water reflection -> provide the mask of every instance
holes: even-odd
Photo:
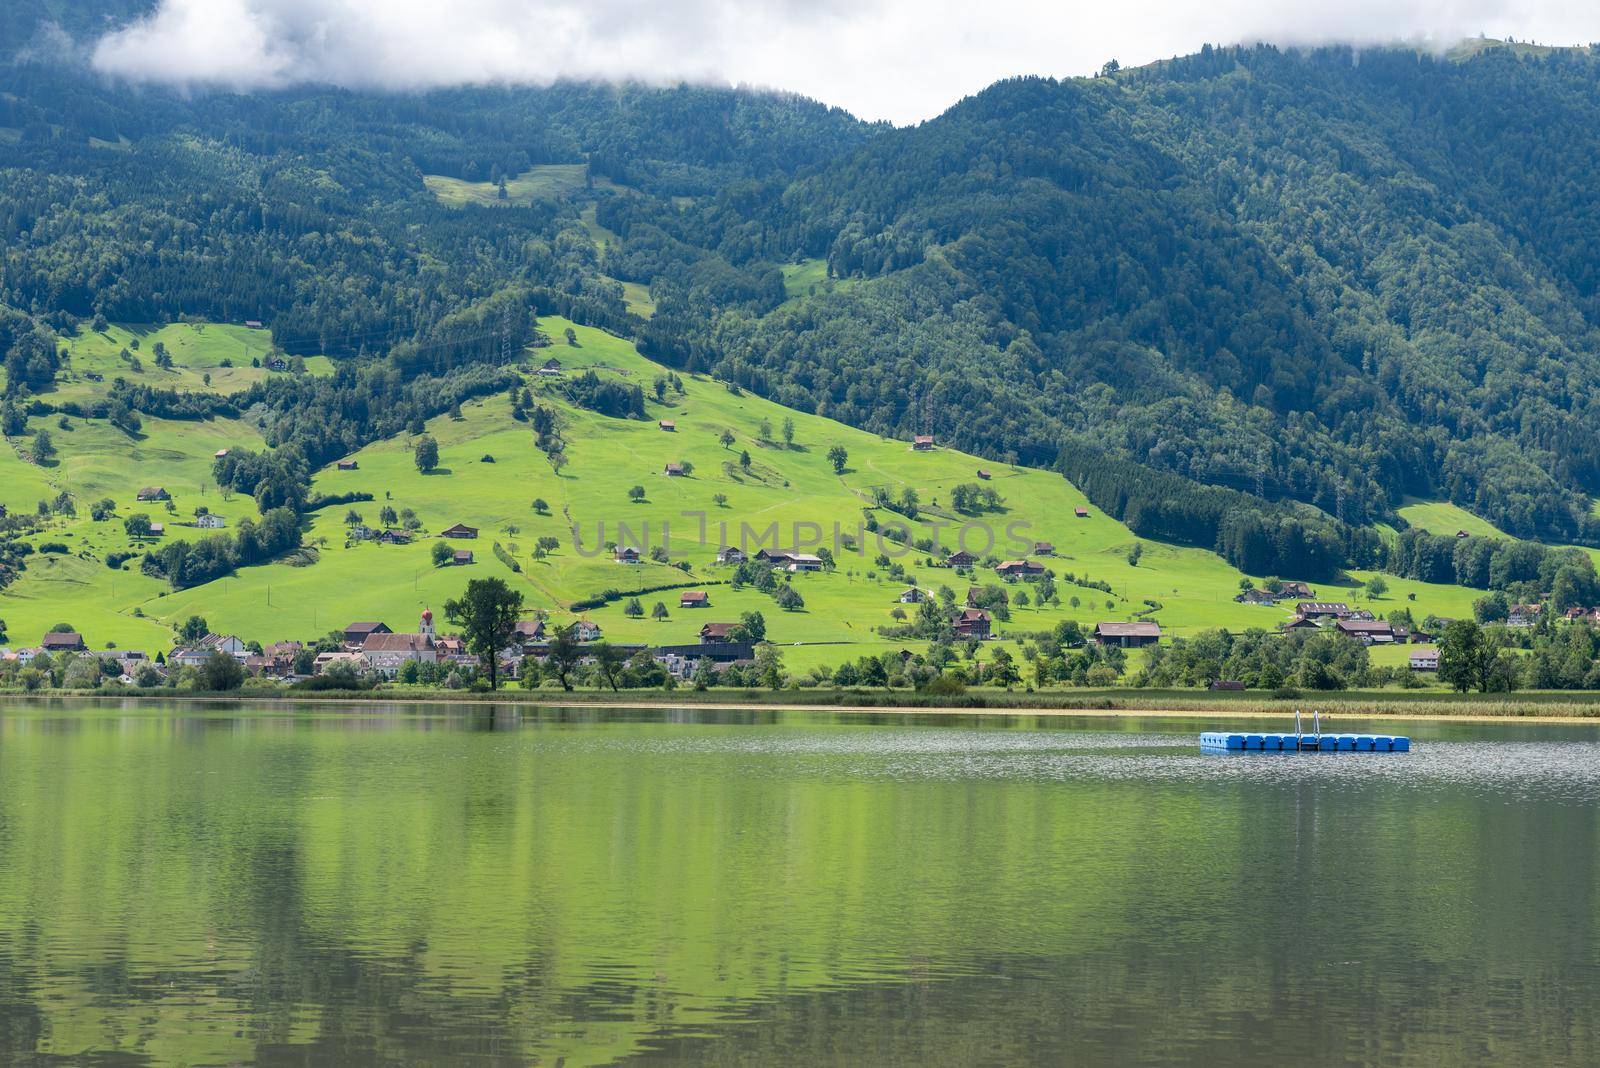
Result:
[[[1591,729],[1423,727],[1413,754],[1200,756],[1188,724],[757,713],[604,714],[588,710],[325,709],[14,710],[0,718],[0,1063],[597,1063],[636,1058],[706,1062],[1049,1063],[1594,1062],[1600,1053],[1591,1017],[1600,999],[1595,803],[1600,797],[1600,750]]]

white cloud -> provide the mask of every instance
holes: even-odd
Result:
[[[1401,40],[1445,45],[1479,32],[1562,45],[1600,40],[1600,5],[1587,0],[1331,0],[1312,10],[1277,0],[1219,0],[1185,3],[1174,0],[987,0],[573,0],[164,0],[153,16],[101,38],[92,54],[99,70],[135,79],[254,88],[309,82],[396,89],[487,82],[545,83],[556,78],[722,81],[787,89],[848,108],[865,117],[907,122],[928,117],[999,78],[1018,74],[1081,75],[1114,56],[1126,66],[1193,51],[1203,44],[1264,40],[1290,44],[1336,40],[1369,43]]]

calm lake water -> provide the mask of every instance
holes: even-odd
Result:
[[[28,704],[0,710],[0,1064],[17,1065],[684,1062],[762,1064],[1598,1064],[1600,1053],[1600,728],[1407,726],[1418,746],[1410,755],[1200,755],[1194,733],[1225,721],[1002,720],[817,714],[377,709],[298,711]]]

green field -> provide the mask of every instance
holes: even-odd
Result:
[[[556,199],[585,188],[587,181],[587,164],[550,164],[536,166],[506,181],[506,198],[500,198],[496,184],[491,182],[471,182],[447,176],[423,175],[423,181],[440,203],[450,207],[462,207],[470,204],[484,206],[526,206],[540,199]]]
[[[14,439],[0,456],[0,503],[23,510],[66,489],[80,505],[75,519],[56,518],[35,541],[65,543],[70,553],[32,556],[27,572],[0,599],[12,642],[30,642],[54,623],[72,623],[97,647],[166,646],[172,627],[193,613],[248,639],[311,638],[362,617],[407,627],[424,608],[438,609],[473,577],[501,576],[559,622],[575,617],[568,605],[603,591],[673,586],[708,590],[710,607],[681,610],[676,589],[640,595],[646,610],[661,600],[668,619],[629,619],[620,600],[586,613],[615,641],[691,643],[702,624],[761,610],[792,668],[801,669],[918,643],[884,637],[905,585],[949,586],[961,600],[969,584],[997,581],[986,572],[969,579],[859,529],[876,487],[917,490],[924,524],[942,523],[941,548],[954,549],[962,517],[947,508],[952,488],[987,468],[1005,507],[968,530],[967,548],[1008,558],[1038,539],[1055,544],[1054,571],[1110,584],[1111,593],[1059,581],[1060,606],[1015,605],[999,633],[1014,640],[1072,618],[1085,625],[1143,614],[1176,635],[1208,628],[1270,628],[1288,617],[1284,609],[1236,604],[1240,574],[1211,552],[1144,541],[1137,565],[1128,560],[1137,539],[1056,474],[1002,465],[943,448],[928,452],[773,404],[705,377],[684,377],[685,393],[649,401],[646,421],[614,419],[568,405],[556,381],[529,376],[529,388],[560,413],[570,463],[557,475],[501,394],[464,405],[459,419],[441,415],[427,426],[441,446],[441,468],[425,476],[415,469],[409,437],[376,443],[356,453],[357,471],[319,471],[313,489],[320,493],[367,492],[375,499],[354,509],[375,526],[381,505],[413,509],[425,525],[420,538],[405,547],[347,541],[344,506],[311,514],[306,535],[316,559],[249,568],[223,580],[179,592],[139,573],[136,560],[113,572],[103,564],[106,552],[131,549],[119,518],[139,509],[168,524],[167,537],[197,537],[191,516],[202,505],[236,523],[255,509],[248,497],[222,498],[209,478],[212,456],[220,447],[264,448],[256,428],[235,419],[180,424],[150,418],[134,437],[99,421],[35,419],[53,433],[61,456],[45,468],[26,461],[28,438]],[[144,371],[196,389],[209,369],[214,390],[264,374],[239,358],[265,345],[261,334],[241,327],[175,325],[156,330],[115,328],[71,341],[72,368],[59,393],[81,399],[107,387],[82,375],[93,368],[107,380],[128,365],[117,355],[131,337],[164,340],[178,366]],[[838,551],[837,571],[794,576],[805,608],[787,613],[755,589],[732,590],[713,558],[720,539],[791,547],[798,537],[830,543],[834,525],[861,538],[864,552]],[[548,348],[570,373],[587,369],[650,389],[663,369],[640,356],[631,343],[590,328],[547,317],[541,329],[559,339],[570,324],[579,343]],[[1384,599],[1368,598],[1358,584],[1319,587],[1319,597],[1351,601],[1381,614],[1405,605],[1420,614],[1469,615],[1475,591],[1393,579]],[[435,532],[459,521],[480,528],[472,565],[434,568],[429,556]],[[619,566],[601,546],[607,542],[668,546],[688,571],[659,562]],[[139,485],[162,484],[175,496],[173,510],[132,503]],[[119,519],[98,524],[88,518],[88,503],[104,496],[117,502]],[[909,577],[892,580],[875,560],[881,549],[903,562]],[[850,453],[845,473],[836,475],[825,454],[837,443]],[[532,555],[538,536],[560,538],[561,547],[541,561]],[[692,464],[688,478],[665,475],[668,460]],[[519,566],[514,572],[493,551],[497,541]],[[794,444],[781,441],[784,418],[794,421]],[[535,497],[549,502],[548,515],[533,512]],[[676,421],[676,433],[658,429],[658,419]],[[726,449],[718,439],[725,429],[737,439]],[[632,486],[644,487],[644,501],[630,500]],[[881,524],[895,515],[872,509]]]
[[[1468,535],[1503,538],[1509,537],[1491,523],[1449,502],[1437,501],[1430,502],[1411,499],[1397,511],[1413,528],[1437,535],[1452,535],[1463,529]]]

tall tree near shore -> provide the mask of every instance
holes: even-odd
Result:
[[[466,648],[477,657],[481,667],[486,667],[492,691],[498,687],[498,653],[510,644],[523,608],[523,595],[518,591],[512,590],[500,578],[472,579],[461,598],[445,601],[446,618],[461,629]]]

